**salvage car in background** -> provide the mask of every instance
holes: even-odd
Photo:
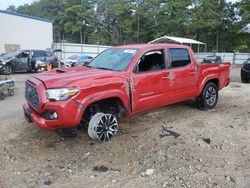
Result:
[[[53,53],[47,51],[41,50],[22,50],[20,51],[14,51],[1,56],[0,59],[0,69],[2,74],[6,74],[6,75],[17,72],[30,71],[38,71],[41,67],[45,67],[44,63],[48,63],[52,64],[53,69],[58,67],[58,60],[57,56],[53,55]]]
[[[218,63],[218,64],[222,63],[222,61],[221,57],[216,55],[211,55],[213,56],[208,56],[205,58],[204,58],[202,63],[211,64],[213,64]]]
[[[71,67],[76,66],[83,65],[86,63],[84,62],[89,62],[89,60],[93,59],[93,57],[88,55],[73,55],[65,59],[62,59],[60,62],[61,67]]]
[[[242,68],[241,69],[241,79],[243,83],[246,83],[250,81],[250,58],[248,58],[243,64]]]
[[[29,122],[33,122],[42,128],[50,130],[77,130],[78,126],[88,127],[88,134],[93,139],[97,139],[101,141],[108,141],[117,134],[118,128],[118,120],[132,115],[136,113],[171,104],[195,98],[202,109],[213,109],[217,103],[219,90],[227,86],[230,80],[229,77],[230,63],[214,64],[197,64],[192,49],[188,46],[172,44],[146,44],[144,45],[131,45],[109,48],[100,54],[87,66],[72,67],[67,69],[57,69],[50,72],[46,72],[36,75],[32,75],[26,82],[25,96],[27,103],[23,105],[24,115]]]

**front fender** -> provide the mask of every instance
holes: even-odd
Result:
[[[119,90],[108,90],[110,91],[106,91],[98,92],[92,95],[90,95],[86,97],[82,100],[81,101],[77,100],[75,101],[79,108],[78,109],[78,110],[75,121],[76,122],[79,124],[80,124],[80,122],[84,113],[88,106],[98,101],[110,98],[117,98],[122,102],[124,107],[125,107],[126,111],[127,114],[131,113],[131,111],[129,107],[130,102],[129,101],[129,97]]]

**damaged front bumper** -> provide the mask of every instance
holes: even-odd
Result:
[[[79,117],[80,112],[78,107],[76,104],[71,106],[71,108],[63,108],[65,107],[51,104],[46,104],[42,113],[39,113],[32,108],[27,102],[23,106],[24,115],[25,119],[29,122],[33,122],[34,123],[41,128],[48,129],[46,130],[54,131],[63,128],[70,128],[75,127],[79,125],[81,120]]]

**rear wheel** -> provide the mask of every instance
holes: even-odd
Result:
[[[13,96],[14,94],[14,89],[9,89],[8,92],[9,96]]]
[[[201,94],[197,99],[198,104],[200,108],[205,109],[212,109],[216,106],[218,99],[218,89],[215,83],[211,82],[210,82],[208,83],[207,83]]]

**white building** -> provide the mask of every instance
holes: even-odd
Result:
[[[53,34],[52,21],[46,19],[25,15],[8,11],[0,10],[0,53],[4,53],[18,49],[42,49],[51,48],[53,40]]]

